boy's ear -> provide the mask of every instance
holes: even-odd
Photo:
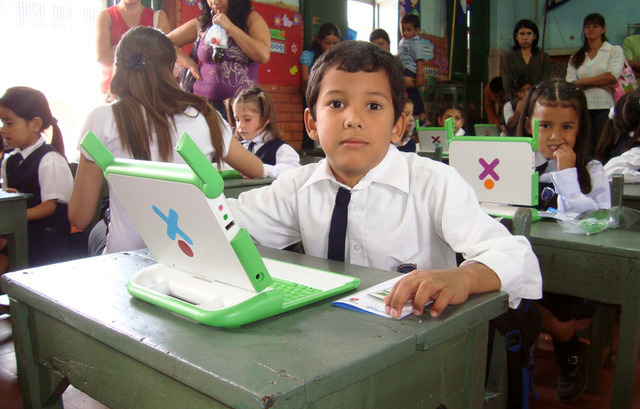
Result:
[[[400,141],[404,135],[405,128],[406,124],[406,119],[404,115],[405,114],[401,114],[396,122],[393,127],[391,135],[391,142],[396,143]]]
[[[306,108],[304,112],[304,122],[307,132],[308,136],[313,140],[318,140],[318,135],[317,131],[316,122],[314,118],[312,116],[311,112],[309,108]]]
[[[34,132],[38,132],[38,133],[42,130],[43,122],[41,118],[36,116],[29,123],[29,129]]]
[[[529,116],[525,117],[525,124],[524,122],[525,129],[528,134],[533,135],[533,134],[531,126],[531,121],[529,117],[527,117]]]

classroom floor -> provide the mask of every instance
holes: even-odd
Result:
[[[611,395],[613,367],[603,367],[599,378],[598,393],[585,393],[580,400],[572,405],[561,404],[555,397],[555,383],[557,372],[551,339],[543,334],[539,340],[535,356],[536,362],[535,389],[539,396],[539,400],[531,400],[531,409],[563,409],[570,408],[593,409],[609,409],[609,403]],[[15,355],[11,335],[10,318],[0,318],[0,409],[19,409],[23,408],[16,372]],[[73,387],[69,387],[63,395],[65,409],[109,409]],[[637,366],[636,386],[632,409],[640,409],[640,359]]]

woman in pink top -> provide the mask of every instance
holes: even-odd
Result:
[[[164,12],[161,10],[155,12],[152,10],[143,6],[140,0],[120,0],[118,4],[103,10],[98,13],[96,25],[96,41],[97,60],[102,66],[103,79],[101,83],[101,92],[106,95],[109,93],[109,87],[113,73],[113,69],[115,50],[123,34],[131,28],[137,26],[148,26],[158,28],[166,34],[171,30],[168,20]]]

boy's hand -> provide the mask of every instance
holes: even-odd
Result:
[[[425,304],[431,300],[435,300],[429,313],[434,317],[438,317],[448,304],[456,305],[465,301],[469,295],[468,281],[461,277],[456,268],[448,270],[415,270],[404,277],[395,284],[390,293],[385,299],[385,312],[397,319],[406,301],[413,300],[413,315],[420,315],[424,313]]]
[[[440,315],[447,305],[456,305],[466,301],[470,294],[481,293],[500,289],[501,283],[495,272],[485,265],[480,263],[472,263],[450,269],[428,270],[415,270],[404,277],[396,283],[389,294],[385,298],[385,312],[394,318],[399,318],[403,305],[409,300],[413,300],[413,315],[420,315],[424,313],[425,304],[431,300],[435,300],[429,313],[433,318]]]
[[[553,151],[553,156],[557,161],[557,167],[559,171],[570,168],[575,167],[576,159],[576,155],[572,148],[568,144],[564,143],[565,144],[560,145],[554,153]]]

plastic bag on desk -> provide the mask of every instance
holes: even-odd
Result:
[[[601,209],[584,212],[572,219],[558,219],[558,223],[562,226],[564,232],[574,234],[584,234],[588,235],[595,234],[607,229],[614,228],[622,228],[635,230],[640,229],[640,212],[634,209],[621,206],[616,206],[609,209]]]

